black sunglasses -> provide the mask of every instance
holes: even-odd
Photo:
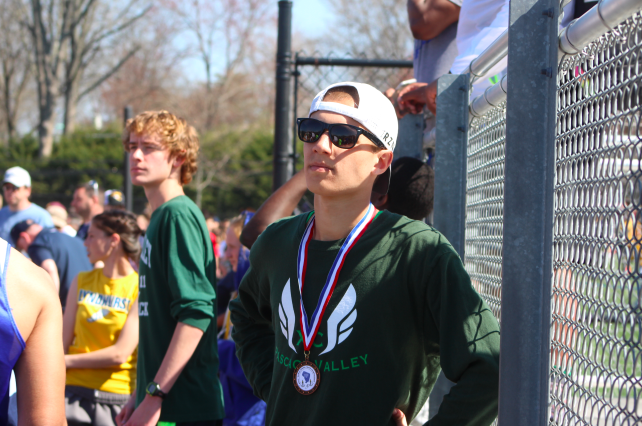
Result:
[[[307,143],[313,143],[319,140],[322,134],[327,130],[329,135],[330,141],[339,148],[346,149],[350,149],[354,147],[360,135],[364,135],[377,146],[384,149],[388,149],[376,136],[368,131],[354,125],[337,123],[333,124],[329,124],[316,119],[308,118],[297,118],[298,136],[301,141]]]

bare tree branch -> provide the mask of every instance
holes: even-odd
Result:
[[[105,32],[97,37],[89,40],[88,45],[93,45],[97,44],[110,37],[116,34],[121,32],[129,27],[144,16],[152,7],[151,3],[142,11],[136,15],[126,21],[122,24],[115,27],[110,30]]]
[[[80,22],[84,22],[86,17],[92,8],[93,5],[95,4],[96,0],[89,0],[87,4],[83,7],[81,12],[78,15],[74,21],[75,21],[72,27],[76,25],[76,24]]]
[[[135,46],[115,64],[102,71],[84,90],[80,87],[88,68],[92,66],[104,48],[105,42],[112,39],[127,29],[131,27],[151,10],[152,5],[148,4],[141,10],[128,17],[135,5],[140,3],[140,0],[132,0],[116,13],[116,18],[108,20],[96,18],[98,7],[102,5],[111,9],[107,2],[101,2],[97,0],[88,0],[80,12],[74,19],[70,29],[69,46],[69,58],[66,64],[66,78],[62,85],[65,101],[65,111],[64,124],[66,133],[74,131],[77,104],[82,98],[93,91],[113,75],[138,51],[139,47]],[[78,0],[77,8],[81,6],[83,0]],[[95,65],[93,69],[99,69]]]
[[[97,80],[78,95],[78,100],[79,100],[97,88],[105,81],[117,72],[140,48],[138,45],[137,47],[131,50],[115,65],[109,70],[105,73]]]

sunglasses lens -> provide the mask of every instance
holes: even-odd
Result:
[[[300,122],[299,126],[298,135],[301,141],[310,143],[318,140],[325,129],[325,123],[315,120],[307,119]]]
[[[357,130],[353,128],[346,125],[336,125],[331,128],[330,134],[330,139],[332,143],[336,146],[340,148],[347,149],[354,147],[358,138],[358,134]]]

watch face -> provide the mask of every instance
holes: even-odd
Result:
[[[155,391],[156,393],[157,388],[155,383],[150,383],[147,388],[147,393],[151,394],[149,395],[154,395]]]

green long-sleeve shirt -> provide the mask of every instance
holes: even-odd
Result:
[[[204,333],[195,350],[162,404],[160,420],[167,422],[189,422],[215,420],[224,417],[222,391],[218,376],[219,366],[216,323],[211,321],[216,318],[215,291],[216,280],[213,250],[203,215],[195,204],[187,196],[179,196],[168,201],[153,212],[144,242],[140,258],[139,281],[139,338],[137,376],[137,406],[144,399],[147,384],[153,381],[166,354],[178,322],[198,328]]]
[[[239,297],[231,303],[233,335],[243,369],[256,394],[268,403],[266,425],[392,425],[391,416],[395,407],[400,408],[410,421],[424,405],[441,369],[450,380],[456,383],[429,425],[489,425],[497,413],[499,349],[499,333],[497,321],[474,289],[458,255],[442,235],[423,223],[384,211],[379,214],[347,256],[310,353],[310,360],[316,363],[321,373],[320,385],[315,393],[304,397],[295,390],[292,379],[294,368],[304,358],[299,319],[300,315],[296,263],[297,253],[308,215],[301,215],[280,221],[268,227],[253,246],[250,257],[251,266],[240,286]],[[313,312],[333,261],[343,241],[326,242],[311,240],[302,302],[308,315]]]

